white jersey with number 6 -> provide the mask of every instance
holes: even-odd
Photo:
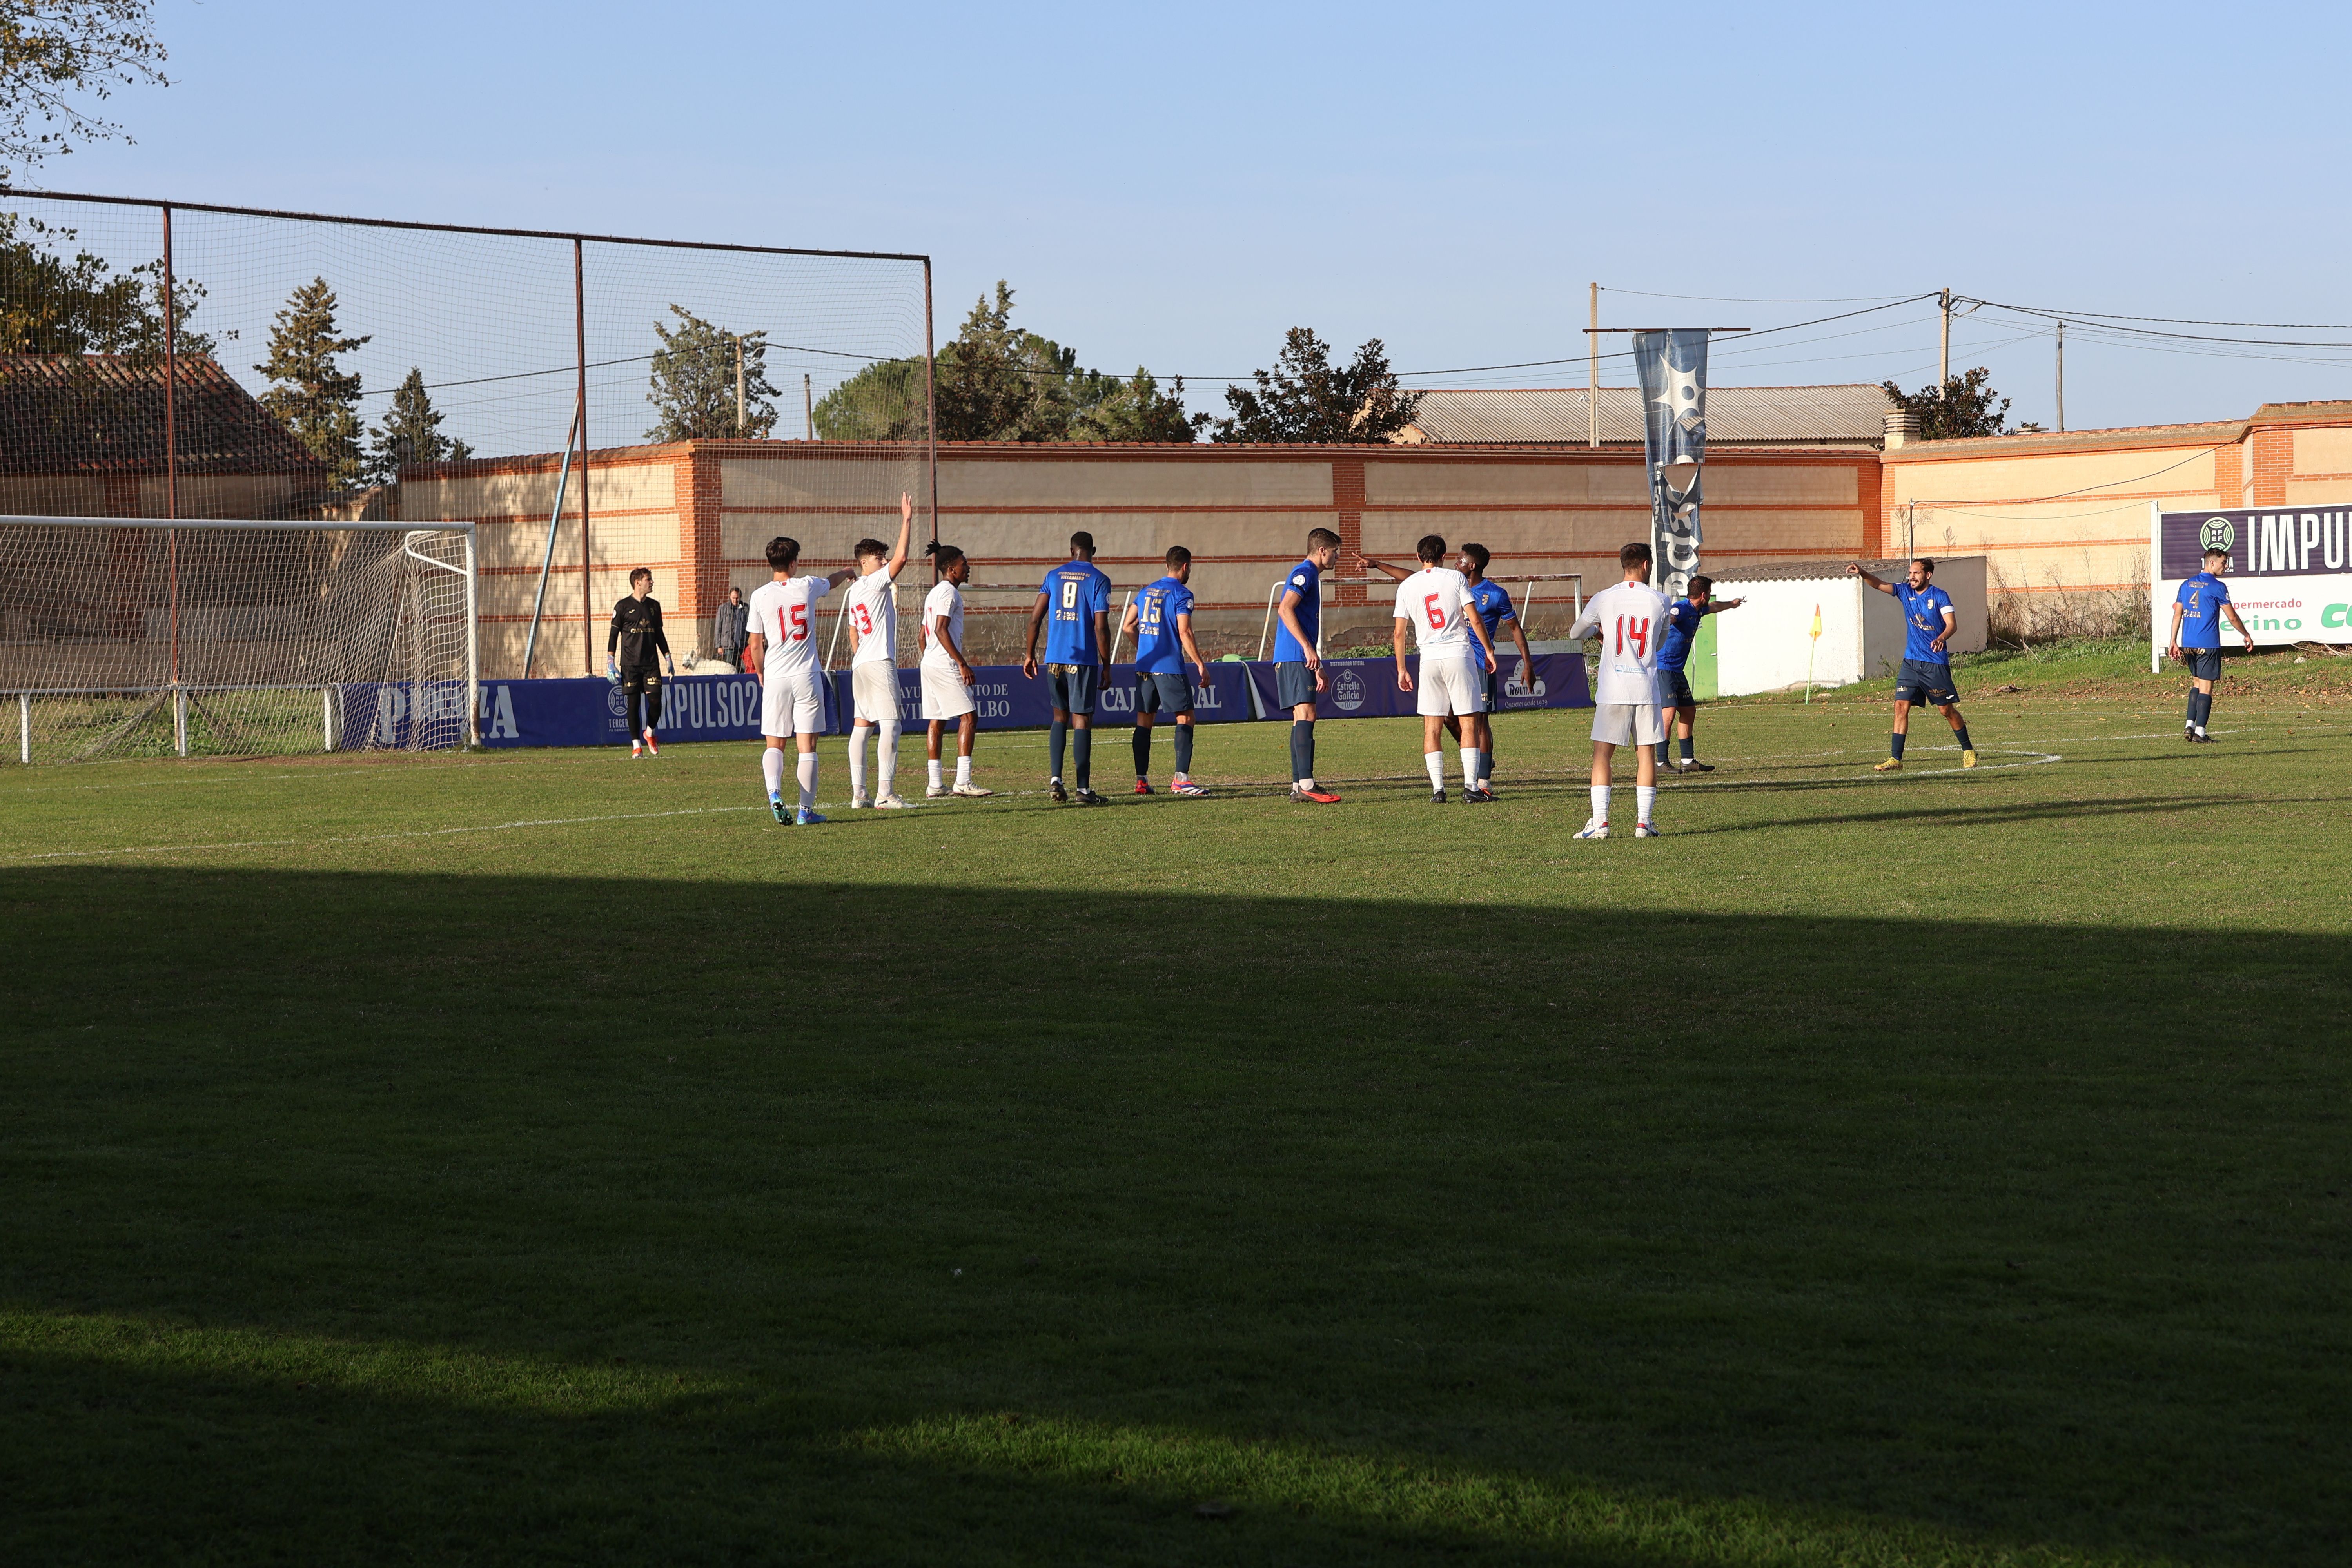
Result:
[[[762,674],[768,679],[814,679],[817,668],[814,637],[815,605],[829,591],[830,584],[824,577],[798,576],[761,585],[749,599],[749,632],[766,640]]]
[[[877,662],[895,663],[896,645],[896,605],[893,579],[886,567],[856,579],[846,589],[845,610],[857,640],[852,660],[852,668]]]
[[[1599,677],[1593,698],[1597,706],[1654,704],[1656,696],[1656,662],[1668,609],[1663,596],[1645,584],[1622,583],[1598,593],[1588,601],[1582,616],[1570,631],[1570,639],[1579,639],[1597,630],[1601,641]]]
[[[1441,566],[1425,566],[1400,583],[1395,602],[1395,616],[1412,623],[1417,647],[1424,657],[1465,657],[1475,652],[1467,618],[1475,612],[1467,579],[1461,572]]]

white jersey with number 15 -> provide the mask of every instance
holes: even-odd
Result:
[[[1597,706],[1639,706],[1655,703],[1656,660],[1665,627],[1667,606],[1662,595],[1645,584],[1622,583],[1594,595],[1569,636],[1578,640],[1597,631],[1601,639],[1599,676],[1593,697]]]
[[[816,602],[827,594],[831,585],[824,577],[798,576],[761,585],[751,595],[748,603],[750,632],[767,640],[762,673],[767,676],[814,676],[817,668],[814,637]]]

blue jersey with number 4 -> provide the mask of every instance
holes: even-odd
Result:
[[[1096,633],[1096,613],[1108,611],[1110,586],[1108,577],[1087,561],[1075,559],[1047,574],[1041,589],[1047,600],[1047,638],[1044,658],[1046,663],[1081,665],[1100,663],[1101,650]]]
[[[1278,615],[1272,653],[1272,662],[1304,662],[1318,634],[1320,600],[1319,586],[1320,569],[1310,560],[1303,560],[1287,574],[1276,604],[1295,592],[1299,597],[1292,611],[1307,638],[1307,647],[1302,647]]]
[[[2176,600],[2183,608],[2179,642],[2183,648],[2220,648],[2221,644],[2221,606],[2230,600],[2227,586],[2210,572],[2202,572],[2180,584]]]
[[[1945,592],[1932,584],[1921,589],[1913,589],[1906,581],[1892,584],[1894,595],[1904,610],[1906,622],[1906,660],[1931,664],[1948,664],[1948,651],[1935,646],[1936,639],[1944,634],[1944,613],[1951,608],[1952,601]]]
[[[1192,611],[1194,597],[1187,586],[1171,576],[1165,576],[1146,587],[1137,598],[1137,656],[1134,668],[1140,673],[1178,674],[1183,670],[1183,655],[1177,620]]]
[[[1667,612],[1666,629],[1661,643],[1657,662],[1659,669],[1665,671],[1681,671],[1685,668],[1696,630],[1703,617],[1703,612],[1686,597],[1675,601]]]

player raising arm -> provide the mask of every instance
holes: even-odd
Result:
[[[1314,764],[1316,696],[1328,687],[1318,648],[1321,574],[1336,562],[1342,542],[1336,532],[1318,527],[1309,531],[1307,554],[1287,574],[1276,605],[1277,623],[1272,653],[1278,704],[1291,710],[1293,721],[1290,740],[1293,803],[1337,804],[1341,797],[1317,785]]]
[[[1047,574],[1031,614],[1022,668],[1025,678],[1034,679],[1038,668],[1036,643],[1040,627],[1049,625],[1045,662],[1053,716],[1049,728],[1050,797],[1059,803],[1073,798],[1062,782],[1065,746],[1075,728],[1076,800],[1084,806],[1108,804],[1090,788],[1091,721],[1108,660],[1109,581],[1092,563],[1096,546],[1090,533],[1083,531],[1071,535],[1072,559]]]
[[[1637,839],[1658,837],[1653,819],[1656,789],[1656,745],[1664,734],[1656,696],[1656,661],[1665,620],[1666,602],[1647,584],[1654,556],[1646,542],[1626,543],[1619,552],[1622,582],[1592,596],[1569,636],[1575,640],[1598,633],[1601,647],[1593,728],[1593,758],[1591,777],[1591,815],[1577,839],[1604,839],[1608,837],[1613,752],[1618,744],[1636,746]]]
[[[1974,768],[1978,759],[1959,709],[1949,663],[1948,642],[1957,628],[1957,613],[1948,594],[1932,584],[1933,560],[1919,557],[1909,563],[1905,583],[1891,584],[1853,563],[1846,569],[1871,587],[1895,596],[1903,608],[1906,624],[1906,653],[1896,684],[1889,757],[1873,768],[1879,773],[1901,770],[1906,742],[1909,713],[1915,701],[1936,703],[1955,733],[1962,752],[1962,767]]]
[[[928,799],[950,795],[981,799],[994,793],[971,783],[971,768],[977,727],[976,707],[972,697],[973,671],[961,649],[964,608],[961,587],[970,575],[970,560],[958,546],[932,543],[925,552],[933,556],[940,577],[926,599],[923,615],[923,647],[919,664],[921,687],[921,716],[927,721]],[[942,784],[941,747],[944,729],[950,721],[958,725],[957,776],[951,791]]]
[[[641,566],[630,573],[631,594],[616,603],[608,636],[608,678],[617,680],[624,689],[632,760],[646,747],[659,755],[655,732],[662,713],[661,673],[656,663],[656,652],[675,679],[675,667],[666,637],[660,603],[649,596],[654,574]]]
[[[1208,793],[1191,780],[1190,771],[1194,738],[1194,687],[1183,669],[1189,660],[1204,686],[1209,678],[1192,630],[1192,595],[1188,586],[1192,554],[1181,544],[1166,552],[1167,574],[1147,586],[1127,607],[1120,631],[1137,637],[1135,718],[1132,743],[1138,795],[1152,794],[1148,779],[1155,713],[1163,707],[1173,714],[1175,759],[1170,792],[1179,796],[1198,797]]]
[[[1737,598],[1718,603],[1711,600],[1712,578],[1699,574],[1689,579],[1687,596],[1670,605],[1664,643],[1658,658],[1660,709],[1675,713],[1675,732],[1680,747],[1680,760],[1672,765],[1680,773],[1712,772],[1713,767],[1695,760],[1694,737],[1696,700],[1685,677],[1685,666],[1703,617],[1740,606],[1745,599]],[[1666,766],[1668,760],[1663,740],[1657,749],[1658,763]]]
[[[1496,660],[1465,574],[1443,564],[1447,544],[1441,536],[1423,536],[1415,546],[1421,567],[1400,582],[1394,606],[1392,644],[1399,690],[1416,693],[1416,707],[1423,721],[1424,760],[1435,805],[1445,803],[1441,741],[1451,719],[1459,746],[1465,802],[1484,802],[1474,724],[1486,704],[1482,675],[1493,673]],[[1405,665],[1407,628],[1412,631],[1422,657],[1418,684]]]
[[[877,748],[877,779],[872,804],[879,808],[902,808],[906,804],[892,788],[901,729],[896,663],[897,637],[895,580],[907,563],[913,510],[910,496],[901,492],[901,528],[894,548],[868,537],[854,547],[859,574],[846,594],[846,611],[857,638],[852,664],[854,721],[848,745],[852,810],[866,806],[865,745],[869,730],[878,731]]]
[[[2228,589],[2221,579],[2227,565],[2227,552],[2217,548],[2204,552],[2203,571],[2183,583],[2177,595],[2168,650],[2169,657],[2188,663],[2191,682],[2183,740],[2192,743],[2210,743],[2206,724],[2210,715],[2212,692],[2221,670],[2220,618],[2225,614],[2251,653],[2255,642],[2229,598]]]
[[[795,740],[799,802],[793,823],[803,826],[825,822],[814,809],[818,766],[816,741],[824,722],[821,677],[812,634],[816,602],[856,574],[846,568],[822,578],[793,575],[801,547],[797,541],[779,535],[764,550],[773,578],[752,594],[745,665],[762,683],[762,772],[774,820],[787,822],[782,789],[785,741]]]

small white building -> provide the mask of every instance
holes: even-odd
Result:
[[[1775,691],[1811,683],[1828,688],[1895,674],[1903,658],[1906,633],[1900,606],[1893,597],[1872,590],[1840,562],[1808,561],[1713,570],[1715,599],[1744,598],[1741,608],[1706,617],[1687,670],[1695,693],[1702,698]],[[1987,640],[1986,557],[1937,558],[1934,580],[1952,599],[1958,627],[1948,647],[1953,654],[1982,651]],[[1889,583],[1903,579],[1908,562],[1882,560],[1863,563],[1865,568]],[[1817,642],[1811,633],[1817,613],[1822,628]]]

